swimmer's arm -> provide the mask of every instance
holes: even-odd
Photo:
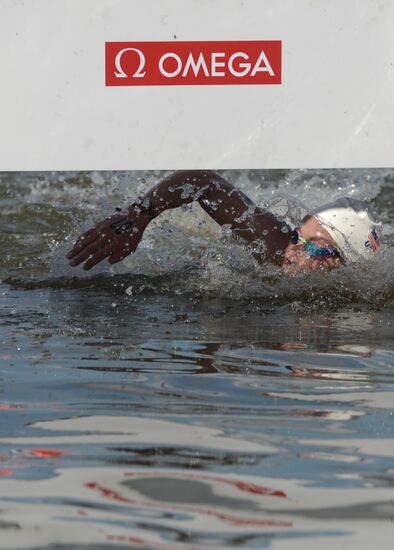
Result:
[[[256,251],[252,254],[260,261],[268,261],[281,265],[283,253],[289,243],[290,229],[285,223],[278,220],[273,214],[268,211],[257,207],[243,192],[236,188],[214,171],[181,171],[173,173],[148,192],[140,201],[148,211],[150,219],[155,218],[168,209],[176,208],[182,205],[197,201],[206,212],[221,226],[225,225],[230,227],[234,235],[249,243],[257,245],[263,243],[264,253]],[[133,204],[130,208],[134,208]]]
[[[251,244],[253,254],[259,262],[268,261],[281,265],[284,251],[289,243],[290,233],[289,227],[266,210],[259,208],[241,191],[213,171],[180,171],[174,173],[165,179],[129,207],[127,214],[116,214],[102,221],[79,237],[67,255],[72,267],[84,263],[84,269],[89,270],[106,258],[112,264],[120,261],[136,250],[146,228],[152,220],[166,210],[176,208],[195,201],[221,226],[229,226],[235,236]]]

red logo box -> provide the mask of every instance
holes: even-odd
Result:
[[[105,47],[106,75],[106,86],[221,85],[264,85],[281,84],[282,56],[282,42],[278,40],[262,41],[164,42],[106,42]]]

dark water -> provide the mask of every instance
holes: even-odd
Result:
[[[295,223],[309,207],[344,194],[371,199],[383,219],[384,250],[375,263],[310,277],[286,278],[275,269],[257,266],[247,251],[225,238],[218,241],[217,229],[194,208],[159,219],[148,231],[137,254],[114,267],[104,265],[90,275],[68,267],[63,255],[77,232],[126,203],[158,180],[160,173],[74,174],[0,174],[0,549],[110,549],[317,548],[391,548],[394,531],[394,363],[393,339],[394,300],[393,251],[394,221],[393,170],[352,171],[231,173],[226,175],[260,203],[266,203]]]

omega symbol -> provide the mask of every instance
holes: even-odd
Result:
[[[136,52],[139,57],[139,66],[136,72],[131,76],[134,78],[142,78],[146,75],[146,71],[142,72],[145,67],[145,61],[146,63],[145,57],[142,51],[138,49],[134,48],[124,48],[117,53],[115,60],[115,64],[117,71],[113,72],[117,78],[126,78],[129,76],[124,71],[121,64],[121,58],[125,52],[130,51]]]

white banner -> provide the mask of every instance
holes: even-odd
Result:
[[[0,0],[0,170],[86,170],[212,168],[270,168],[381,167],[394,165],[394,0],[388,0],[112,0]],[[281,41],[281,83],[267,85],[263,81],[279,70],[268,66],[269,56],[254,61],[248,73],[246,53],[232,49],[227,59],[220,44],[217,52],[206,47],[208,57],[203,59],[174,56],[157,59],[164,75],[178,75],[180,83],[145,85],[106,86],[105,47],[106,42],[169,42],[179,49],[181,42]],[[262,76],[261,82],[242,85],[218,83],[221,72],[231,71],[233,79],[240,80],[243,68],[248,77]],[[191,79],[198,62],[206,80],[201,85],[181,83],[188,58]]]

